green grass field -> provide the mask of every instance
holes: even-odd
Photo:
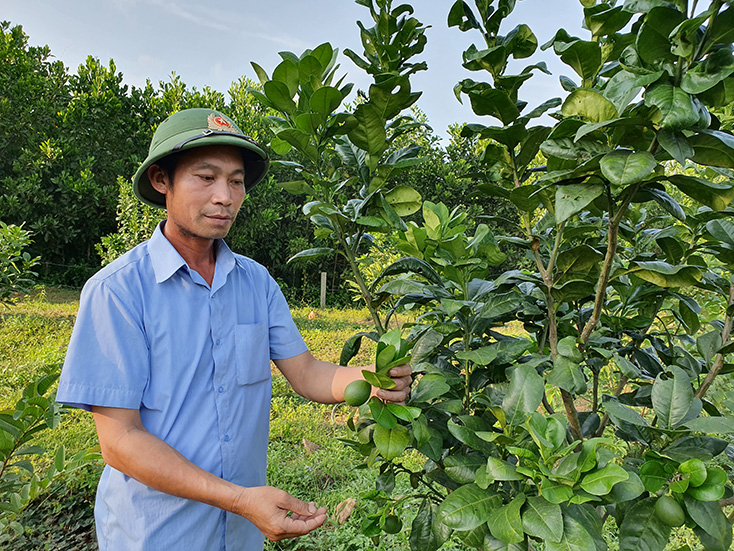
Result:
[[[359,500],[361,495],[374,488],[376,470],[359,468],[362,459],[339,440],[350,436],[345,422],[355,411],[346,405],[332,406],[312,403],[296,395],[279,372],[274,369],[268,477],[270,484],[281,488],[305,500],[312,500],[328,508],[332,518],[321,529],[304,538],[266,545],[266,549],[313,550],[409,549],[406,532],[381,538],[378,544],[360,533],[361,522],[370,505]],[[78,306],[79,292],[46,287],[0,311],[0,409],[12,407],[25,385],[62,362]],[[26,528],[25,534],[12,540],[5,548],[15,551],[44,549],[82,551],[96,549],[92,514],[95,486],[102,464],[95,463],[66,475],[26,509],[21,519]],[[371,328],[367,311],[353,309],[314,311],[308,308],[294,308],[293,316],[311,350],[317,358],[338,362],[342,344],[352,334]],[[69,455],[79,450],[96,448],[97,442],[91,415],[71,409],[56,430],[41,432],[37,442],[52,454],[63,443]],[[357,501],[357,506],[349,519],[339,525],[333,514],[338,504],[350,498]],[[365,340],[359,354],[351,363],[357,365],[370,362],[375,346]],[[42,460],[37,467],[44,468]]]

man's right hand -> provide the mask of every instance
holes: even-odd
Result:
[[[279,489],[268,486],[243,488],[232,507],[231,511],[249,519],[268,539],[275,541],[302,536],[321,526],[326,521],[326,508],[317,508],[313,502],[307,503],[302,501]]]

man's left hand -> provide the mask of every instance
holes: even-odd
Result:
[[[410,364],[406,364],[394,367],[387,373],[395,383],[395,387],[389,390],[383,389],[377,390],[376,395],[379,398],[388,402],[404,404],[409,395],[412,382],[412,368]]]

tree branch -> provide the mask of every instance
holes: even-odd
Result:
[[[724,366],[724,354],[717,354],[714,362],[706,377],[703,382],[699,387],[695,394],[697,398],[702,399]],[[727,314],[725,318],[724,327],[722,331],[722,344],[728,343],[730,339],[732,331],[732,316]],[[734,305],[734,282],[730,286],[729,298],[727,304],[727,310]]]

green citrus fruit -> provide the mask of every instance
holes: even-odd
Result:
[[[685,521],[685,512],[678,502],[670,496],[664,495],[659,498],[656,502],[654,508],[655,513],[660,520],[668,526],[677,527],[683,525]]]
[[[362,405],[369,399],[372,387],[366,380],[355,380],[348,384],[346,388],[345,387],[344,398],[345,402],[349,405],[357,407]]]
[[[391,534],[395,534],[399,532],[402,528],[402,522],[396,515],[390,515],[385,518],[383,526],[383,530],[387,533]]]

